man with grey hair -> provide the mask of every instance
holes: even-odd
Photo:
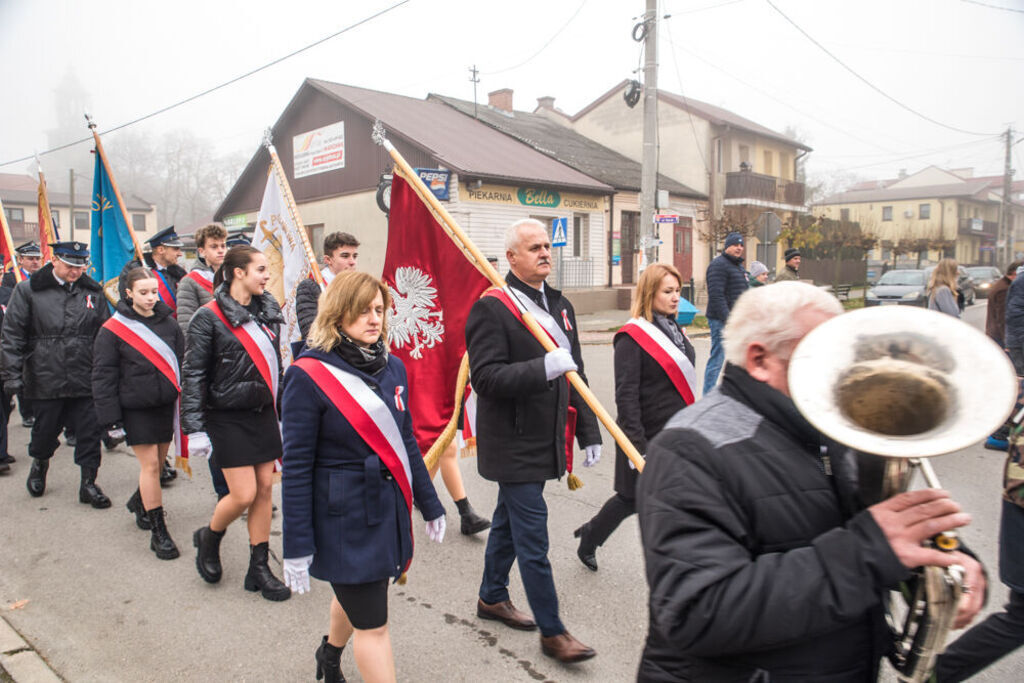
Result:
[[[966,525],[970,519],[945,491],[929,489],[903,493],[865,509],[858,492],[855,454],[821,434],[799,413],[790,397],[787,373],[792,352],[803,337],[818,325],[843,312],[838,300],[807,283],[787,282],[749,290],[738,299],[724,331],[726,365],[721,386],[671,419],[649,446],[646,467],[638,483],[637,500],[649,589],[649,633],[638,677],[640,681],[726,680],[801,680],[851,683],[876,680],[880,658],[892,641],[883,616],[883,596],[920,565],[964,566],[966,592],[954,627],[961,628],[981,609],[985,582],[979,563],[962,552],[944,553],[921,544],[939,532]]]
[[[573,426],[578,444],[586,452],[584,466],[594,465],[600,457],[600,433],[595,416],[569,384],[565,374],[576,369],[583,377],[583,365],[572,303],[544,282],[551,271],[551,244],[547,228],[537,220],[521,220],[510,227],[506,235],[506,256],[510,269],[507,288],[490,290],[472,307],[465,329],[473,390],[477,398],[476,430],[479,472],[483,478],[498,483],[498,496],[486,549],[484,570],[477,603],[477,615],[522,630],[540,629],[542,652],[566,664],[592,658],[596,652],[571,636],[559,618],[558,600],[548,557],[547,507],[543,495],[545,482],[571,472]],[[516,560],[534,620],[511,604],[508,589],[510,569]],[[558,347],[547,353],[521,321],[525,312],[532,314]]]

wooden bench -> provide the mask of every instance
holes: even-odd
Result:
[[[847,284],[839,285],[833,288],[833,292],[836,297],[840,300],[848,300],[850,295],[851,285]]]

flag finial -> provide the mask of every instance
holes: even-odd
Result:
[[[388,143],[383,124],[378,118],[374,123],[371,135],[373,142],[378,145],[385,146],[387,149]]]
[[[87,127],[91,130],[95,130],[97,127],[90,114],[86,113],[85,112],[84,116],[87,122]]]
[[[273,145],[273,135],[271,127],[267,127],[263,132],[262,145],[269,148]]]

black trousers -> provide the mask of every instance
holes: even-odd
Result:
[[[601,546],[605,542],[624,520],[636,512],[634,499],[627,498],[617,493],[606,501],[600,510],[589,522],[589,538],[595,546]]]
[[[1009,653],[1024,644],[1024,594],[1011,590],[1009,600],[1003,612],[992,614],[987,619],[966,632],[947,648],[944,654],[939,657],[936,669],[938,683],[951,683],[966,680]]]
[[[0,411],[2,411],[2,423],[0,423],[0,457],[8,456],[8,425],[9,417],[13,407],[7,395],[3,394],[0,398]]]
[[[28,450],[31,457],[39,459],[50,459],[59,445],[58,437],[66,425],[78,437],[74,453],[74,462],[84,470],[98,471],[101,460],[101,450],[100,446],[101,428],[97,420],[94,404],[91,396],[59,399],[38,399],[32,401],[33,412],[36,419],[31,431],[31,439]]]
[[[30,418],[34,415],[32,407],[32,403],[29,399],[25,398],[23,393],[17,395],[17,400],[19,412],[23,420]]]

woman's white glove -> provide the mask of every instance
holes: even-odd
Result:
[[[313,555],[308,555],[303,557],[291,559],[285,558],[283,562],[284,583],[294,592],[301,594],[309,592],[310,588],[309,575],[309,568],[313,560]]]
[[[583,466],[588,468],[593,466],[598,463],[601,457],[601,444],[593,444],[595,445],[586,446],[584,450],[585,454],[585,458],[583,464]]]
[[[207,460],[212,456],[212,444],[206,432],[198,432],[188,435],[188,452],[189,458],[199,458]]]
[[[444,515],[426,522],[426,533],[429,539],[437,543],[441,543],[445,534],[446,526],[446,520]]]
[[[544,357],[544,364],[547,381],[551,381],[568,372],[577,370],[578,367],[569,351],[563,348],[558,348],[554,350],[546,353]]]
[[[627,457],[627,463],[629,467],[631,470],[635,470],[636,468],[632,460]],[[641,454],[640,456],[642,460],[646,461],[646,456],[645,454]]]

